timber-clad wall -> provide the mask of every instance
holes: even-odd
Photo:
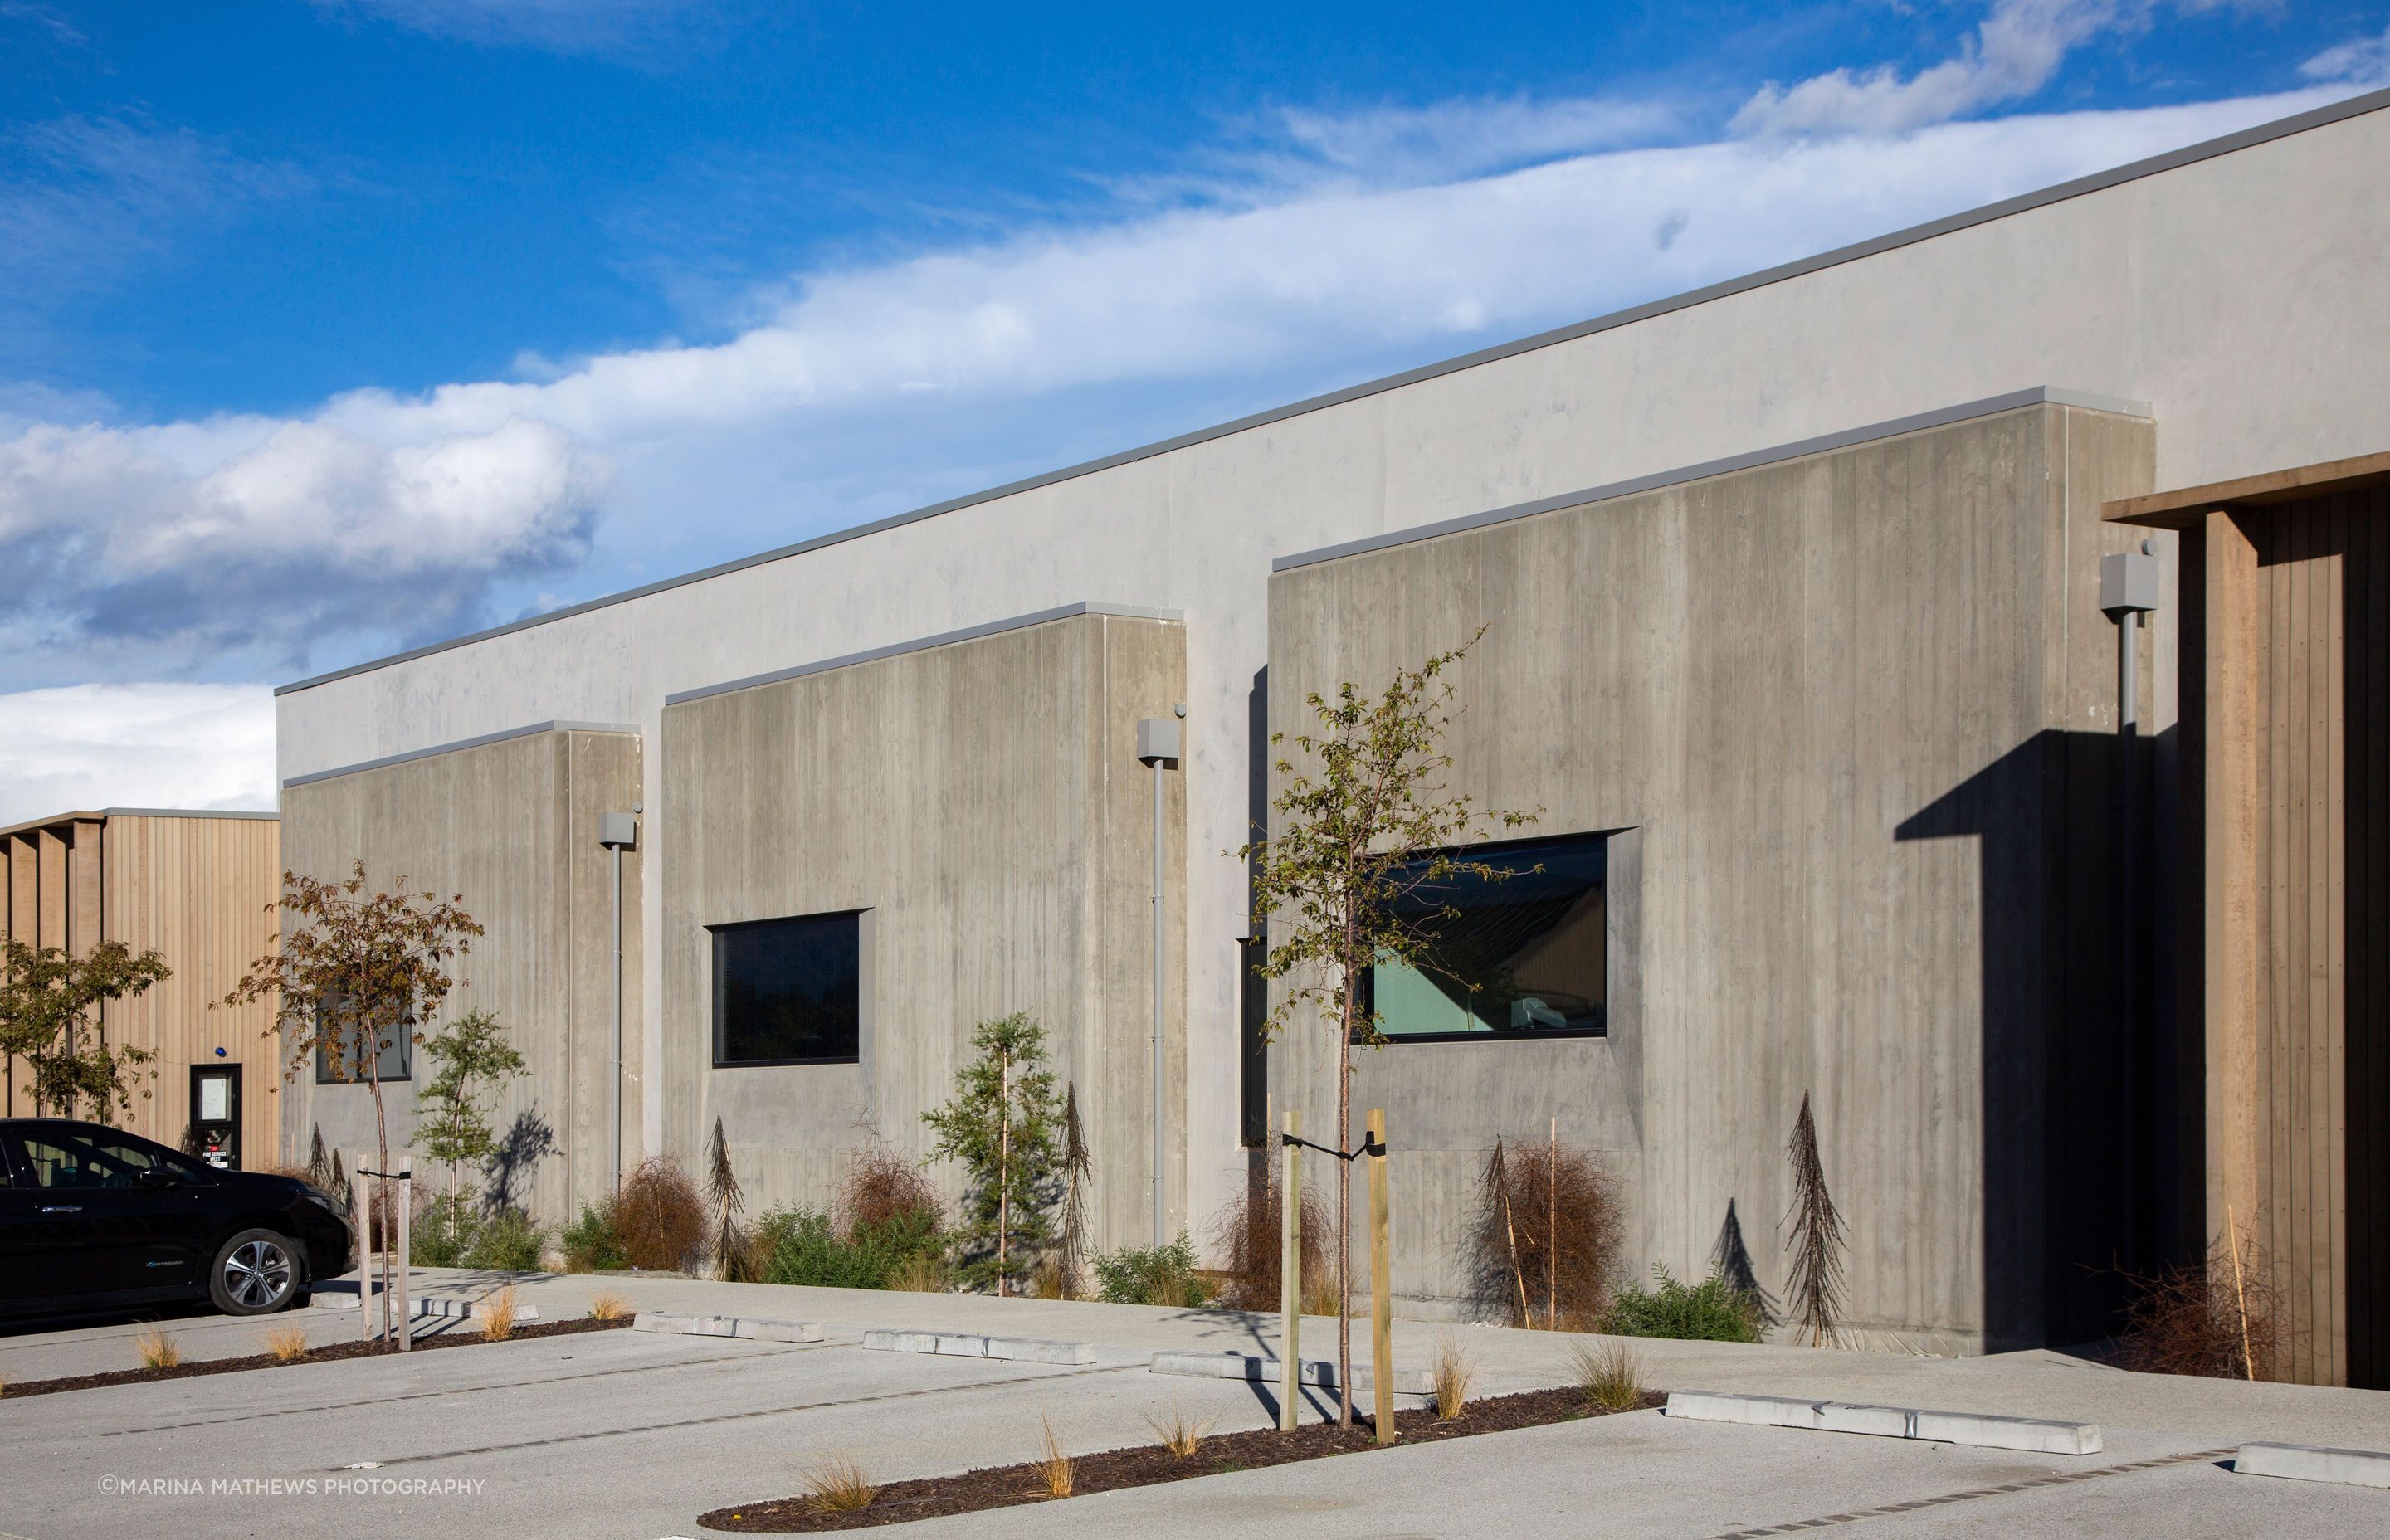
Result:
[[[410,891],[461,895],[462,906],[487,929],[456,971],[460,981],[440,1019],[420,1029],[429,1037],[474,1007],[496,1011],[529,1070],[499,1096],[492,1120],[502,1151],[487,1173],[464,1173],[488,1200],[528,1209],[541,1223],[563,1223],[610,1190],[612,980],[610,927],[611,857],[599,841],[603,814],[628,811],[638,796],[641,743],[636,733],[560,726],[287,787],[283,793],[286,861],[297,873],[339,880],[362,858],[370,892],[389,889],[404,875]],[[286,1086],[284,1137],[303,1153],[315,1129],[352,1163],[376,1143],[371,1090],[361,1084],[316,1086],[311,1070]],[[634,940],[623,954],[625,1167],[636,1162],[640,1096],[639,955]],[[418,1046],[411,1082],[383,1085],[394,1161],[415,1128],[414,1093],[431,1071]],[[623,859],[623,913],[637,914],[642,859],[630,852]]]
[[[1389,1110],[1397,1292],[1450,1295],[1486,1155],[1497,1136],[1539,1144],[1556,1113],[1563,1144],[1598,1150],[1625,1189],[1628,1277],[1658,1263],[1696,1280],[1738,1240],[1759,1284],[1781,1298],[1788,1141],[1804,1092],[1813,1094],[1827,1178],[1849,1229],[1847,1326],[1856,1341],[1970,1352],[2085,1339],[2110,1320],[2119,1253],[2157,1226],[2133,1209],[2162,1114],[2127,1094],[2141,1066],[2119,1019],[2114,878],[2115,631],[2098,610],[2099,560],[2144,533],[2101,526],[2101,501],[2149,487],[2156,431],[2146,418],[2045,404],[1286,571],[1272,580],[1269,725],[1304,731],[1305,696],[1352,679],[1367,688],[1489,627],[1457,671],[1449,786],[1488,807],[1542,810],[1536,833],[1612,832],[1612,1035],[1606,1040],[1397,1045],[1356,1053],[1355,1107]],[[1333,1129],[1328,1038],[1307,1024],[1271,1052],[1273,1093],[1304,1099],[1308,1129]],[[2145,721],[2171,725],[2170,616],[2143,651]]]
[[[19,942],[81,954],[105,940],[161,953],[173,975],[137,997],[104,1004],[99,1023],[104,1042],[148,1048],[158,1055],[127,1112],[110,1109],[108,1121],[170,1146],[183,1143],[190,1114],[188,1070],[194,1064],[242,1066],[242,1163],[251,1168],[276,1162],[276,1044],[266,1036],[272,1012],[264,1007],[216,1007],[254,958],[272,946],[276,922],[266,911],[278,892],[279,827],[273,818],[233,815],[110,813],[71,816],[7,833],[5,881],[6,933]],[[22,1065],[11,1065],[6,1095],[12,1115],[34,1111]]]
[[[2390,488],[2379,486],[2214,513],[2204,520],[2208,627],[2207,985],[2210,1229],[2217,1239],[2238,1229],[2280,1292],[2287,1352],[2283,1377],[2307,1382],[2390,1387]]]

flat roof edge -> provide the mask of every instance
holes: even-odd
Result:
[[[201,819],[278,820],[279,812],[259,810],[108,806],[99,808],[71,810],[0,828],[0,838],[75,822],[102,822],[113,817],[162,817]]]
[[[562,720],[550,720],[282,779],[280,785],[284,789],[549,732],[565,731],[585,731],[639,736],[641,730],[636,725]]]
[[[476,632],[328,672],[276,687],[276,698],[602,609],[1175,451],[1492,362],[1496,362],[1805,275],[2390,108],[2390,86],[2296,114],[1762,270],[1308,398],[1150,443]]]
[[[666,708],[737,691],[752,688],[1060,621],[1085,616],[1105,616],[1176,622],[1184,621],[1180,610],[1082,601],[1072,604],[958,629],[738,679],[668,694],[665,699]]]
[[[2153,417],[2152,404],[2047,386],[2014,391],[1588,488],[1369,536],[1273,559],[1273,573],[1414,543],[1741,471],[2036,405],[2060,405],[2143,418]]]

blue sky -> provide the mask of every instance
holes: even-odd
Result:
[[[1778,262],[2357,93],[2390,79],[2390,4],[2094,0],[1543,7],[914,8],[603,0],[261,0],[238,6],[0,4],[0,560],[44,582],[8,584],[0,622],[0,817],[75,802],[270,800],[263,685],[748,552]]]

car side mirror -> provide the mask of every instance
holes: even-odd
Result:
[[[167,1166],[153,1166],[144,1170],[138,1178],[142,1186],[159,1188],[171,1188],[182,1186],[185,1180],[182,1173]]]

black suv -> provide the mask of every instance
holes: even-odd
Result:
[[[294,1177],[216,1169],[147,1139],[96,1123],[54,1119],[0,1119],[0,1316],[108,1309],[205,1297],[227,1315],[263,1315],[303,1301],[312,1281],[343,1275],[353,1265],[354,1230],[340,1201]]]

